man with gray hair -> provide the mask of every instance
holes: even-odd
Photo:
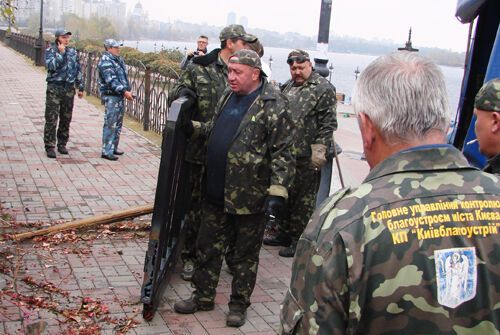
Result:
[[[365,69],[357,82],[352,104],[357,115],[365,152],[371,171],[359,188],[342,189],[327,200],[315,213],[299,241],[293,266],[291,283],[281,310],[281,334],[434,334],[499,333],[498,305],[500,299],[498,280],[498,254],[500,239],[498,234],[500,189],[498,177],[482,172],[468,164],[464,156],[454,147],[444,144],[449,120],[447,97],[443,75],[437,66],[415,54],[400,52],[378,58]]]

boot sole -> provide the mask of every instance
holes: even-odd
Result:
[[[226,325],[230,327],[238,327],[238,328],[244,325],[245,323],[245,321],[241,322],[236,322],[226,321]]]
[[[264,240],[263,243],[264,245],[271,246],[281,246],[286,247],[290,246],[291,242],[287,243],[285,242],[269,241]]]
[[[214,309],[214,306],[197,306],[197,308],[193,309],[183,309],[179,308],[174,305],[174,311],[181,314],[192,314],[198,311],[210,311]]]

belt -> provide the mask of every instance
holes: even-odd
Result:
[[[114,92],[110,93],[111,92],[105,92],[101,93],[101,95],[112,96],[123,97],[123,94],[119,94]]]
[[[73,88],[75,84],[76,83],[60,82],[48,82],[48,85],[64,88]]]

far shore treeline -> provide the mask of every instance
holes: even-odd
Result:
[[[139,23],[130,18],[124,23],[115,22],[105,18],[94,17],[87,20],[72,14],[64,14],[60,22],[47,23],[44,28],[48,31],[52,31],[57,27],[64,27],[73,32],[73,40],[77,41],[77,46],[90,49],[95,47],[102,52],[101,41],[107,38],[114,38],[120,40],[165,40],[194,42],[199,35],[208,35],[211,44],[218,44],[218,34],[223,27],[203,24],[195,24],[176,21],[172,23],[153,24],[149,23]],[[369,40],[346,36],[330,35],[329,51],[340,53],[352,53],[377,56],[391,52],[404,45],[406,39],[396,42],[389,40]],[[249,28],[248,30],[259,38],[265,46],[271,47],[316,49],[316,36],[306,36],[295,33],[282,33],[261,29]],[[438,48],[428,48],[413,44],[420,49],[420,54],[429,58],[441,65],[462,67],[466,54]],[[133,52],[131,48],[123,48],[125,58],[131,58],[127,55],[132,52],[134,57],[138,57],[155,67],[171,66],[182,58],[181,52],[173,50],[162,50],[159,57],[151,53],[140,56],[141,52]],[[19,29],[23,32],[36,35],[38,31],[38,17],[34,16],[23,25],[19,24]],[[407,37],[407,32],[402,32],[401,35]],[[413,31],[413,36],[417,35],[419,31]]]

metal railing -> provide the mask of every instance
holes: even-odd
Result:
[[[168,101],[168,92],[178,78],[178,74],[173,70],[167,76],[153,71],[145,66],[139,66],[127,65],[127,71],[132,93],[135,95],[135,99],[131,101],[126,101],[126,114],[142,124],[145,131],[153,131],[160,134],[162,133],[169,110]],[[97,65],[101,55],[98,53],[90,53],[83,51],[78,51],[81,66],[84,79],[86,94],[100,98],[98,78],[99,78]],[[35,61],[35,46],[37,38],[27,35],[16,33],[8,33],[4,30],[0,30],[0,41],[6,42],[5,44]],[[50,47],[50,42],[46,41],[45,48]]]

